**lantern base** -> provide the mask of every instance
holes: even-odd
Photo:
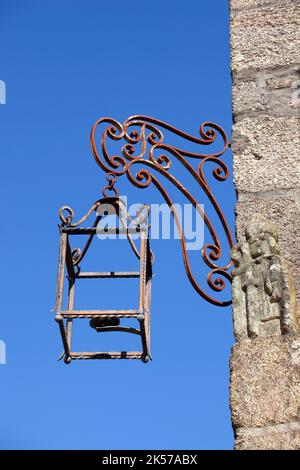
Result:
[[[102,328],[108,327],[119,326],[120,324],[120,319],[118,318],[94,318],[90,320],[90,327],[96,330],[97,331],[101,331]]]

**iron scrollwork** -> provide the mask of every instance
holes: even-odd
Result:
[[[204,289],[199,285],[192,272],[187,250],[183,229],[169,194],[163,185],[157,178],[156,173],[160,174],[170,182],[181,192],[200,214],[211,237],[211,242],[204,245],[201,252],[203,260],[210,270],[207,276],[206,281],[210,289],[216,293],[221,292],[225,289],[227,281],[231,282],[230,269],[232,265],[229,254],[234,242],[230,229],[223,213],[208,183],[203,169],[208,161],[215,165],[211,174],[217,181],[222,182],[227,180],[229,176],[229,171],[227,166],[221,158],[230,145],[229,141],[224,130],[219,126],[211,122],[204,122],[200,127],[199,131],[200,137],[193,136],[157,119],[147,116],[137,115],[128,118],[123,124],[114,119],[104,117],[97,120],[91,130],[91,146],[94,157],[100,168],[106,173],[107,183],[102,192],[103,196],[107,197],[113,193],[115,197],[119,196],[118,191],[115,185],[119,177],[125,175],[132,184],[138,188],[146,188],[153,184],[161,194],[168,205],[175,220],[180,237],[182,254],[186,273],[192,285],[199,295],[212,304],[219,306],[228,306],[232,300],[220,300],[206,293]],[[222,256],[222,246],[216,230],[210,218],[203,212],[196,199],[190,192],[172,173],[172,162],[174,158],[188,171],[208,198],[220,221],[228,244],[228,263],[219,267],[218,263]],[[196,145],[207,147],[216,142],[217,138],[222,141],[222,147],[218,152],[208,154],[190,151],[166,143],[163,131],[166,131]],[[118,141],[123,144],[119,154],[110,155],[108,141]],[[97,136],[98,130],[103,124],[105,127],[101,134],[100,144]],[[196,170],[189,161],[194,159],[199,163]],[[136,165],[142,165],[142,168],[135,170]]]

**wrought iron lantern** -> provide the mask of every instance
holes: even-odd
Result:
[[[150,305],[152,270],[152,259],[153,255],[150,250],[148,216],[149,218],[149,206],[142,206],[136,218],[132,219],[128,214],[122,200],[117,197],[104,197],[96,202],[84,217],[76,223],[73,222],[74,213],[70,207],[64,206],[59,213],[61,221],[60,227],[60,243],[56,303],[55,309],[57,314],[55,318],[58,323],[64,349],[64,361],[69,364],[72,359],[140,359],[144,362],[148,362],[150,355]],[[134,310],[78,310],[74,309],[75,289],[76,281],[83,279],[105,279],[139,278],[139,291],[138,308]],[[132,249],[139,260],[139,271],[131,272],[86,272],[81,270],[81,263],[88,250],[93,239],[96,234],[101,235],[117,234],[126,236]],[[90,318],[90,326],[98,332],[109,332],[116,331],[139,335],[141,339],[141,351],[101,352],[73,352],[71,348],[73,320]],[[99,228],[99,223],[102,217],[113,213],[120,219],[121,226]],[[82,235],[88,235],[88,239],[82,251],[77,248],[72,249],[72,238]],[[121,319],[138,319],[139,329],[121,325]],[[67,273],[68,286],[67,305],[63,310],[63,295],[65,272]],[[84,227],[83,223],[93,212],[97,213],[92,227]],[[140,249],[138,249],[132,235],[140,235]]]
[[[64,348],[63,356],[66,363],[70,363],[72,359],[140,359],[146,363],[150,357],[150,310],[152,265],[153,255],[150,250],[149,233],[149,206],[144,206],[133,220],[129,216],[116,188],[117,181],[124,175],[135,187],[143,189],[153,184],[160,193],[167,204],[174,218],[180,237],[184,266],[189,280],[198,294],[211,304],[223,307],[231,304],[231,299],[225,300],[217,297],[231,280],[230,270],[233,264],[228,253],[233,245],[233,238],[223,213],[211,189],[205,174],[205,168],[208,161],[213,168],[212,175],[218,182],[227,181],[229,174],[228,167],[221,158],[230,146],[227,136],[221,127],[211,122],[205,122],[200,127],[200,137],[194,137],[160,120],[145,116],[134,116],[129,118],[122,124],[112,118],[100,118],[94,125],[91,132],[91,147],[96,162],[105,173],[108,182],[102,192],[103,198],[98,200],[80,220],[75,223],[73,210],[66,205],[59,211],[60,221],[60,245],[56,302],[55,310]],[[76,280],[83,279],[122,278],[139,278],[139,304],[137,310],[75,310],[74,297]],[[140,272],[85,272],[81,270],[81,263],[87,252],[95,235],[102,231],[126,235],[131,247],[139,260]],[[192,272],[187,249],[184,231],[169,194],[157,176],[162,176],[176,187],[201,216],[211,239],[201,250],[202,259],[208,271],[206,278],[206,287],[214,292],[213,297],[197,280]],[[73,320],[89,318],[91,327],[98,332],[107,332],[116,331],[140,335],[142,347],[140,352],[73,352],[71,345]],[[176,160],[191,176],[208,199],[220,223],[227,244],[228,260],[222,262],[222,244],[212,221],[199,204],[196,196],[172,174],[172,160]],[[197,146],[209,147],[219,139],[221,148],[210,153],[189,150],[166,143],[163,130]],[[99,229],[98,225],[104,213],[109,214],[113,209],[121,222],[121,227]],[[72,237],[86,234],[88,238],[82,252],[78,248],[72,249]],[[120,321],[125,318],[136,318],[140,328],[125,327]],[[108,142],[121,143],[120,153],[111,155]],[[68,290],[67,307],[63,308],[64,281],[67,274]],[[83,226],[86,220],[96,212],[96,217],[91,227]],[[138,250],[132,236],[134,232],[140,234],[140,249]],[[97,134],[101,126],[105,126],[99,138]],[[197,168],[192,165],[191,161],[199,162]],[[140,165],[142,166],[137,172],[135,167]]]

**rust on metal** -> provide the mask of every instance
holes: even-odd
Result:
[[[225,217],[207,181],[204,170],[207,161],[215,165],[212,174],[217,181],[222,182],[228,179],[229,175],[228,167],[220,157],[224,155],[230,144],[225,132],[221,127],[212,122],[204,122],[199,129],[200,137],[196,137],[180,130],[160,120],[147,116],[137,115],[128,118],[123,124],[114,119],[106,117],[98,119],[92,127],[90,139],[92,151],[96,162],[105,173],[108,183],[103,190],[103,195],[108,196],[110,191],[117,195],[116,183],[121,176],[125,175],[134,186],[144,189],[153,184],[161,194],[167,203],[174,218],[180,235],[182,255],[187,276],[192,285],[199,295],[212,304],[219,306],[226,306],[231,303],[231,299],[221,300],[214,295],[208,294],[204,288],[200,286],[192,272],[182,226],[177,214],[172,200],[164,186],[156,177],[156,173],[160,174],[180,191],[195,208],[202,218],[211,236],[211,243],[206,243],[202,249],[202,257],[205,263],[211,269],[206,278],[207,285],[215,294],[224,291],[227,281],[231,282],[230,271],[232,264],[229,253],[234,242],[231,232]],[[208,198],[221,224],[228,246],[228,262],[224,265],[217,265],[222,256],[222,248],[220,239],[212,221],[202,210],[198,200],[191,193],[172,173],[172,158],[177,160],[190,174]],[[222,142],[221,147],[217,152],[210,153],[194,152],[166,143],[163,130],[181,138],[186,142],[191,142],[199,146],[208,147],[220,138]],[[119,141],[121,146],[119,155],[109,153],[108,141]],[[199,160],[197,170],[190,164],[189,159]],[[97,134],[97,128],[101,130],[98,138]],[[136,165],[142,167],[135,172]]]
[[[56,320],[59,326],[64,350],[62,357],[67,364],[74,359],[138,359],[147,362],[150,357],[150,319],[149,290],[151,285],[152,267],[151,269],[152,257],[150,250],[148,235],[149,227],[148,221],[149,215],[149,206],[143,206],[147,213],[142,225],[134,226],[135,220],[126,213],[124,202],[117,197],[104,197],[96,202],[88,212],[77,222],[73,222],[74,212],[69,206],[64,206],[59,212],[61,222],[60,227],[60,243],[56,303]],[[106,279],[118,279],[139,278],[139,291],[138,308],[125,310],[79,310],[75,308],[75,283],[82,279]],[[99,272],[81,271],[81,264],[95,236],[100,233],[125,234],[134,253],[139,259],[140,271],[125,272],[121,271]],[[72,342],[73,322],[80,319],[90,319],[90,327],[99,333],[112,332],[121,332],[141,336],[141,352],[128,351],[114,352],[72,352]],[[102,216],[97,212],[94,222],[90,228],[80,226],[102,205],[106,207],[112,206],[119,217],[122,227],[110,227],[107,231],[97,226]],[[82,251],[78,248],[71,249],[71,239],[81,235],[88,235],[88,239]],[[121,325],[122,319],[136,319],[140,329]],[[68,282],[67,309],[63,309],[63,295],[65,276]],[[138,234],[140,238],[140,249],[139,251],[132,238],[132,234]],[[125,227],[127,221],[132,225]]]
[[[128,118],[124,123],[106,117],[97,120],[91,131],[91,146],[94,157],[101,170],[105,172],[107,181],[102,191],[102,195],[78,221],[74,221],[74,212],[69,206],[64,206],[59,210],[60,224],[60,244],[55,312],[64,350],[63,355],[65,363],[70,363],[74,359],[139,359],[146,363],[151,358],[150,349],[150,314],[153,253],[150,249],[149,233],[149,206],[143,206],[136,220],[129,215],[116,187],[120,177],[124,176],[137,188],[144,189],[153,184],[167,203],[172,214],[179,233],[184,266],[189,281],[200,296],[212,304],[223,307],[231,304],[231,299],[224,300],[217,297],[231,280],[230,270],[232,266],[229,253],[233,243],[233,238],[226,219],[208,182],[204,171],[207,161],[213,165],[212,176],[219,182],[227,181],[229,174],[228,167],[221,158],[230,146],[226,133],[220,126],[211,122],[204,122],[199,129],[200,136],[196,137],[180,130],[160,120],[146,116],[139,115]],[[137,309],[125,310],[78,310],[75,306],[75,286],[79,279],[113,279],[115,278],[139,278],[139,297]],[[200,215],[211,238],[210,242],[205,244],[201,251],[201,256],[209,271],[206,277],[206,287],[200,285],[192,272],[183,227],[172,200],[163,183],[156,176],[162,176],[166,181],[171,183],[181,192]],[[139,271],[127,272],[116,271],[102,272],[83,271],[81,265],[96,234],[113,234],[126,235],[130,246],[139,261]],[[89,319],[91,328],[100,333],[116,331],[137,335],[141,338],[142,351],[90,352],[72,352],[73,321],[80,319]],[[203,210],[197,197],[173,175],[172,166],[173,160],[178,162],[188,173],[211,203],[227,244],[228,262],[222,262],[223,247],[212,219]],[[213,143],[222,142],[220,150],[209,153],[188,150],[167,142],[164,132],[178,137],[187,142],[209,149]],[[99,228],[99,223],[102,217],[100,209],[104,206],[111,205],[120,220],[120,227]],[[82,236],[88,236],[83,248],[72,248],[71,239]],[[110,155],[109,142],[120,142],[120,153]],[[140,328],[121,325],[122,319],[136,319]],[[68,281],[68,290],[66,306],[62,307],[65,277]],[[140,245],[139,250],[132,236],[138,232],[140,236]],[[94,214],[94,222],[88,226],[82,225]],[[197,169],[192,165],[190,161],[196,161]],[[207,287],[211,292],[207,293]]]

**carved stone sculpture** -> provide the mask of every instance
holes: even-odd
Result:
[[[246,228],[245,232],[246,242],[236,244],[230,253],[236,268],[232,271],[233,278],[232,291],[234,331],[237,342],[248,338],[263,337],[276,335],[298,333],[298,321],[295,291],[291,274],[285,262],[281,257],[277,243],[278,239],[276,228],[261,216],[257,216]]]

